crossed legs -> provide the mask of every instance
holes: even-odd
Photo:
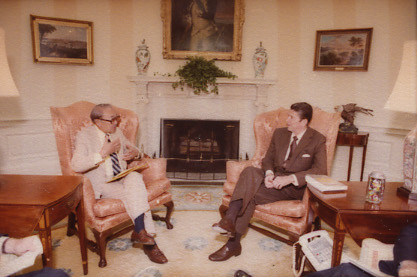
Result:
[[[291,186],[287,186],[279,190],[271,188],[266,188],[264,184],[264,173],[262,169],[253,167],[247,167],[242,172],[237,183],[230,202],[229,207],[224,217],[217,223],[213,224],[213,230],[229,237],[227,243],[217,251],[210,255],[209,259],[213,261],[224,261],[233,256],[237,256],[241,254],[241,246],[240,241],[242,237],[247,231],[251,219],[258,204],[265,204],[281,200],[295,199],[290,195]]]

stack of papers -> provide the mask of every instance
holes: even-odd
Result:
[[[306,181],[308,185],[318,190],[323,193],[327,193],[344,192],[347,190],[347,185],[344,184],[333,179],[326,175],[308,175],[310,174],[306,175]]]

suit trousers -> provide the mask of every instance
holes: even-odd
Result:
[[[144,214],[144,218],[145,228],[147,232],[151,234],[155,234],[155,227],[152,219],[152,215],[150,209],[146,187],[141,174],[137,172],[131,172],[125,177],[120,180],[122,181],[117,181],[109,183],[101,184],[98,187],[102,198],[107,198],[120,199],[123,203],[125,207],[126,211],[133,222],[139,215]]]
[[[281,189],[267,188],[264,183],[265,174],[262,169],[254,167],[247,167],[242,171],[231,198],[231,201],[242,199],[242,205],[235,222],[236,233],[245,234],[248,228],[251,219],[255,210],[256,205],[260,205],[274,202],[282,200],[297,200],[302,199],[305,187],[299,188],[291,184]]]

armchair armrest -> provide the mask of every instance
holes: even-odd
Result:
[[[237,183],[238,180],[240,175],[243,170],[244,169],[249,166],[252,166],[260,168],[261,164],[259,160],[250,159],[252,160],[238,161],[228,161],[226,164],[226,178],[228,183]]]
[[[164,158],[159,158],[153,159],[149,158],[145,158],[139,161],[134,161],[129,165],[135,165],[133,166],[139,165],[143,163],[147,163],[149,167],[140,172],[143,176],[143,177],[145,184],[158,180],[167,178],[166,177],[166,170],[167,160]]]

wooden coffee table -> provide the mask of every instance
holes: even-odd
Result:
[[[347,233],[352,237],[359,246],[364,238],[374,238],[385,243],[394,243],[401,229],[410,223],[417,220],[417,201],[413,201],[403,197],[397,196],[397,189],[404,183],[398,182],[387,183],[382,203],[378,205],[367,203],[365,197],[367,182],[341,182],[348,185],[348,189],[346,193],[336,194],[332,196],[328,194],[323,194],[313,188],[309,187],[311,207],[316,215],[334,229],[334,240],[332,256],[332,266],[336,266],[340,264],[345,235]]]
[[[83,178],[78,176],[56,176],[34,175],[0,175],[0,233],[7,234],[11,237],[21,238],[31,235],[35,230],[39,231],[39,235],[43,246],[44,252],[42,257],[44,266],[52,267],[52,253],[51,226],[57,223],[69,215],[71,211],[76,211],[78,220],[79,234],[82,261],[84,274],[88,274],[88,266],[85,236],[84,208],[83,203]]]

